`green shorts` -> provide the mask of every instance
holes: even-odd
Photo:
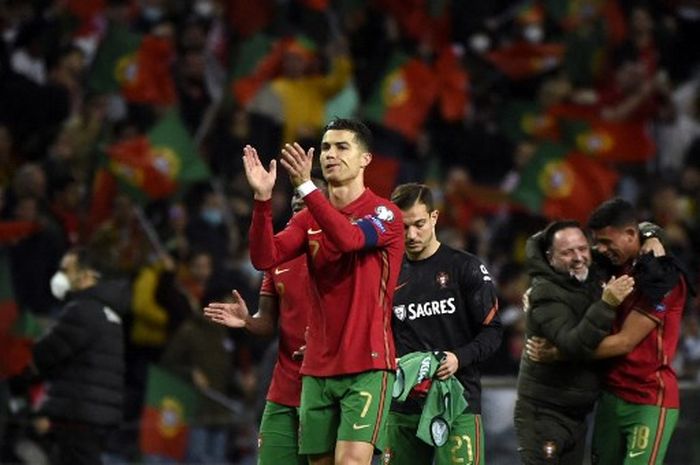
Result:
[[[387,424],[387,439],[383,454],[382,465],[423,465],[427,464],[444,465],[462,464],[467,465],[485,465],[483,430],[480,415],[476,415],[466,412],[457,417],[452,425],[448,442],[440,447],[433,447],[415,436],[420,420],[420,414],[406,414],[393,411],[389,413]]]
[[[308,465],[307,457],[298,454],[298,439],[299,417],[297,408],[281,405],[267,400],[263,413],[258,438],[258,456],[257,465],[276,465],[280,464],[301,465]]]
[[[390,404],[393,383],[395,376],[393,372],[377,370],[351,375],[323,378],[303,376],[300,416],[300,441],[299,452],[305,454],[323,454],[334,450],[337,440],[371,443],[380,451],[384,443],[386,418]]]
[[[603,392],[597,406],[594,427],[592,450],[592,464],[597,465],[608,465],[617,464],[632,465],[663,464],[664,458],[669,442],[678,419],[679,410],[654,406],[629,403],[608,392]]]

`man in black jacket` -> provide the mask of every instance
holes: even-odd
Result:
[[[548,364],[536,363],[526,357],[522,358],[518,383],[518,398],[515,409],[515,423],[521,459],[525,465],[552,463],[568,465],[580,465],[583,459],[586,430],[585,418],[592,410],[599,391],[599,374],[592,362],[587,361],[602,339],[609,334],[619,303],[633,290],[634,280],[626,275],[610,280],[604,288],[591,266],[591,249],[587,238],[579,224],[573,221],[559,221],[550,224],[546,229],[530,238],[526,246],[527,264],[532,283],[527,295],[527,335],[548,338],[560,351],[567,360]]]
[[[39,433],[50,432],[52,441],[52,464],[99,464],[105,432],[122,420],[124,381],[124,352],[122,318],[127,308],[129,299],[123,288],[115,283],[101,282],[94,258],[85,249],[73,249],[63,256],[59,270],[51,281],[53,295],[67,300],[55,325],[34,345],[32,368],[39,376],[49,382],[47,396],[33,425]]]

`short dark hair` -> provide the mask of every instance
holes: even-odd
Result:
[[[369,128],[363,123],[357,119],[345,118],[334,118],[323,128],[323,135],[329,130],[345,130],[353,132],[358,143],[362,145],[367,151],[371,151],[373,144],[373,136]]]
[[[580,230],[585,234],[581,225],[578,221],[572,220],[560,220],[551,222],[547,225],[543,231],[542,244],[541,242],[542,252],[546,254],[552,247],[555,234],[559,231],[570,228],[576,228]]]
[[[407,210],[412,207],[417,203],[425,204],[428,212],[432,212],[435,208],[432,192],[427,185],[418,183],[406,183],[400,185],[395,188],[391,195],[391,201],[395,204],[402,210]]]
[[[588,227],[592,230],[598,230],[609,226],[617,228],[632,226],[637,226],[638,222],[635,210],[632,204],[619,197],[608,200],[599,205],[591,214],[588,221]]]
[[[66,255],[74,255],[76,258],[76,265],[79,270],[96,272],[100,275],[103,270],[102,263],[98,256],[91,248],[81,246],[77,246],[69,249],[66,253]]]

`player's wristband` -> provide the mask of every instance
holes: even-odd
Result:
[[[298,186],[296,189],[302,199],[312,192],[317,189],[316,185],[311,180],[307,180]]]

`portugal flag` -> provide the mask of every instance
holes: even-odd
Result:
[[[269,36],[260,33],[242,42],[236,51],[236,57],[232,60],[233,64],[231,72],[231,91],[236,101],[244,106],[250,103],[257,93],[265,83],[278,75],[281,67],[284,44],[282,40],[276,40]]]
[[[370,98],[364,111],[367,119],[400,133],[410,140],[415,140],[419,133],[434,101],[438,91],[438,82],[431,68],[423,62],[419,60],[397,52],[389,62],[386,73]]]
[[[526,139],[543,140],[557,140],[559,136],[558,126],[556,118],[546,112],[538,103],[521,100],[517,100],[508,104],[500,116],[500,126],[503,130],[505,135],[512,141],[516,143]]]
[[[142,453],[167,457],[176,460],[182,460],[185,456],[187,448],[189,429],[198,401],[198,395],[193,387],[178,377],[152,364],[149,368],[145,404],[141,419],[139,444]]]
[[[645,124],[640,122],[615,122],[605,121],[599,118],[588,118],[586,119],[561,119],[560,124],[564,138],[564,142],[573,147],[578,151],[594,157],[613,162],[646,162],[656,153],[656,146]]]
[[[101,93],[112,93],[120,91],[124,74],[130,63],[134,61],[136,54],[141,42],[141,36],[118,24],[110,24],[106,34],[102,40],[95,56],[92,67],[88,77],[88,86],[91,90]]]
[[[175,58],[175,53],[171,40],[162,37],[150,36],[141,37],[121,26],[111,25],[98,50],[93,67],[90,73],[88,83],[89,87],[96,92],[105,93],[121,92],[126,100],[134,103],[170,106],[176,102],[177,96],[171,70],[171,66]]]
[[[522,41],[490,52],[486,54],[486,59],[500,71],[512,80],[519,80],[534,77],[554,69],[561,65],[565,50],[563,44],[553,43],[534,44]]]
[[[109,171],[139,200],[152,200],[164,198],[176,193],[181,185],[205,179],[210,175],[208,168],[199,156],[192,138],[175,111],[170,111],[144,136],[134,137],[115,144],[107,148]]]
[[[550,219],[574,219],[585,223],[591,211],[599,204],[612,196],[618,179],[618,174],[600,161],[583,154],[572,151],[563,146],[552,143],[544,143],[538,150],[530,161],[522,171],[520,181],[512,195],[514,201],[523,205],[533,212],[541,214]]]
[[[32,358],[32,350],[33,340],[37,338],[40,332],[40,328],[32,314],[26,311],[19,313],[14,297],[9,260],[6,249],[0,249],[0,355],[0,380],[20,374],[29,364]]]

